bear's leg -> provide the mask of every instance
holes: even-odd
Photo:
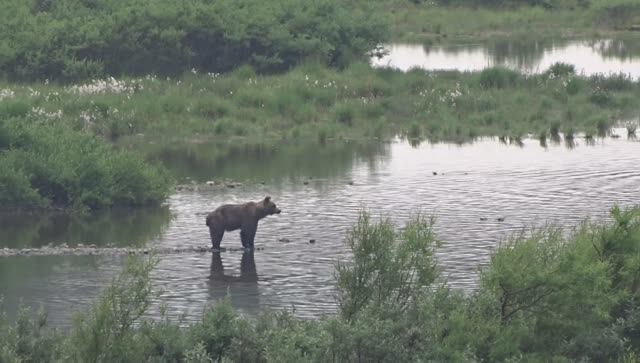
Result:
[[[248,248],[247,242],[247,238],[246,233],[242,228],[240,232],[240,237],[242,245],[244,248]]]
[[[224,228],[215,228],[210,226],[209,228],[210,230],[210,234],[212,243],[212,247],[215,251],[220,249],[220,244],[222,240],[224,233]]]
[[[253,248],[254,246],[254,240],[257,228],[257,223],[255,224],[248,224],[243,226],[240,233],[242,242],[244,248]]]

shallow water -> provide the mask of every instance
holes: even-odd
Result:
[[[406,71],[410,69],[476,71],[495,66],[504,66],[527,73],[539,73],[545,71],[557,61],[574,65],[577,73],[585,75],[623,73],[637,79],[640,75],[640,36],[621,39],[589,40],[552,40],[514,39],[494,40],[482,43],[444,46],[412,44],[392,44],[385,47],[389,53],[381,58],[373,58],[371,62],[375,67],[391,67]]]
[[[218,167],[211,165],[199,170],[200,178],[227,177],[244,183],[236,188],[215,187],[178,190],[170,199],[166,212],[139,212],[127,220],[125,211],[116,216],[64,224],[56,233],[48,234],[49,229],[1,218],[0,247],[40,246],[65,241],[70,244],[91,242],[101,228],[108,231],[100,245],[162,247],[207,246],[209,237],[204,221],[205,214],[220,204],[257,200],[269,194],[284,212],[261,221],[257,234],[254,258],[241,252],[223,252],[219,257],[210,253],[179,253],[162,255],[158,267],[153,273],[154,286],[165,290],[156,304],[166,302],[169,314],[176,316],[184,314],[187,321],[198,320],[206,303],[222,298],[229,288],[233,303],[241,312],[252,315],[266,308],[293,308],[298,316],[311,318],[334,313],[336,309],[333,286],[334,262],[348,257],[343,238],[364,206],[376,216],[386,216],[401,224],[419,210],[437,215],[436,230],[443,243],[437,255],[444,274],[454,287],[469,290],[477,283],[477,269],[487,262],[493,248],[503,239],[529,226],[550,222],[571,226],[588,216],[604,219],[612,204],[631,205],[640,200],[639,141],[623,138],[598,139],[591,147],[579,138],[572,149],[561,143],[542,148],[536,140],[524,140],[522,147],[487,139],[464,145],[422,143],[418,148],[401,141],[366,148],[340,145],[332,152],[297,148],[295,158],[285,149],[264,158],[250,178],[245,167]],[[125,256],[0,256],[0,294],[5,295],[5,306],[14,315],[21,296],[29,306],[43,305],[54,325],[68,325],[72,311],[85,308],[121,267]],[[240,247],[238,232],[225,234],[223,246]],[[306,161],[298,169],[287,172],[286,166],[293,159]],[[311,164],[319,153],[326,159]],[[15,244],[11,236],[20,236],[22,242]]]

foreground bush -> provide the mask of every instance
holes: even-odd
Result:
[[[432,221],[417,215],[401,230],[387,219],[375,223],[364,213],[348,237],[348,244],[353,253],[353,261],[340,264],[336,272],[340,312],[337,316],[316,321],[300,320],[287,313],[266,313],[254,320],[248,320],[237,314],[227,299],[205,311],[202,321],[184,329],[164,316],[154,322],[143,318],[153,297],[149,275],[157,260],[153,258],[143,262],[133,260],[88,312],[79,316],[71,332],[60,334],[47,331],[45,315],[31,321],[26,313],[21,314],[15,324],[0,323],[0,361],[189,362],[234,361],[242,362],[357,361],[395,362],[400,361],[637,361],[640,350],[638,288],[640,279],[640,208],[621,210],[614,207],[611,222],[603,224],[584,222],[567,238],[559,228],[547,228],[516,236],[498,249],[482,272],[478,290],[466,295],[449,289],[438,274],[434,254],[437,247]]]
[[[0,125],[0,204],[3,209],[38,209],[42,208],[73,209],[77,211],[90,210],[119,206],[137,206],[158,204],[164,201],[169,192],[170,180],[164,171],[148,164],[140,157],[129,152],[116,151],[109,145],[96,137],[55,124],[44,124],[10,121],[2,121]]]

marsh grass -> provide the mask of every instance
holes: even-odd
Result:
[[[356,64],[343,70],[336,70],[310,62],[283,75],[256,75],[247,69],[227,74],[188,74],[181,78],[165,79],[151,76],[139,79],[125,79],[111,82],[119,86],[99,86],[110,83],[93,82],[94,89],[53,84],[1,85],[8,95],[0,103],[0,113],[34,123],[56,122],[70,125],[74,129],[87,131],[112,141],[127,138],[134,140],[232,138],[248,143],[267,142],[276,143],[288,138],[325,142],[333,138],[359,139],[376,137],[382,138],[411,130],[421,130],[422,135],[433,140],[464,142],[479,136],[504,135],[514,137],[546,130],[552,136],[571,126],[578,133],[596,127],[599,134],[606,133],[619,116],[639,112],[639,106],[631,101],[640,95],[640,85],[633,80],[617,75],[586,78],[574,75],[566,65],[556,65],[548,72],[528,77],[500,67],[476,73],[411,71],[406,73],[387,69],[372,69],[364,64]]]

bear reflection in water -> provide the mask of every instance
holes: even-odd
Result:
[[[248,313],[257,314],[260,310],[260,303],[258,285],[258,276],[255,263],[253,250],[244,251],[240,264],[240,275],[229,272],[225,273],[224,267],[221,254],[217,252],[212,253],[212,257],[208,284],[210,300],[215,301],[222,299],[229,293],[231,298],[231,302],[235,308]]]

